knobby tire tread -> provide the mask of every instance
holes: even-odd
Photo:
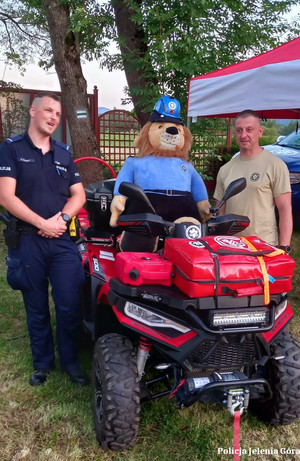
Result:
[[[300,347],[296,340],[287,330],[283,330],[270,347],[274,357],[285,356],[282,360],[273,360],[268,364],[273,396],[270,400],[262,401],[257,400],[252,403],[252,411],[262,420],[273,426],[287,425],[296,420],[300,415]]]
[[[130,340],[126,337],[113,332],[99,338],[95,344],[93,366],[93,388],[94,396],[93,400],[95,429],[97,439],[103,449],[108,450],[120,451],[132,446],[138,433],[140,417],[140,388],[138,378],[136,359],[136,354]],[[102,400],[97,393],[97,388],[99,391],[99,382],[101,382]],[[100,399],[102,404],[102,415],[99,417]]]

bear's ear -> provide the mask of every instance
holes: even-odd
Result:
[[[134,141],[134,145],[137,149],[140,142],[141,132],[135,137]]]
[[[143,127],[140,132],[136,137],[134,141],[134,146],[139,150],[138,155],[140,156],[151,155],[152,151],[152,147],[149,141],[149,131],[151,124],[151,122],[147,122]]]
[[[135,147],[139,148],[141,143],[145,141],[142,140],[148,139],[148,134],[151,124],[150,122],[147,122],[142,128],[141,130],[135,138],[134,143]]]
[[[190,131],[187,127],[183,126],[185,141],[184,147],[183,149],[186,154],[188,154],[191,149],[192,143],[192,135]]]

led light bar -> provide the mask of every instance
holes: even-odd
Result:
[[[149,326],[155,327],[170,328],[177,330],[183,333],[190,331],[190,329],[178,323],[166,318],[159,315],[145,308],[131,302],[127,301],[125,305],[125,309],[124,310],[127,316],[136,320]]]
[[[224,327],[240,325],[249,325],[258,326],[267,323],[269,320],[269,313],[268,309],[260,309],[262,310],[244,311],[231,311],[214,313],[212,316],[212,326],[218,327],[219,326]]]

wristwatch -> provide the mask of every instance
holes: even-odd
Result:
[[[288,254],[290,253],[292,249],[290,245],[279,245],[278,248],[283,250]]]
[[[62,213],[61,216],[61,217],[68,225],[71,221],[71,219],[68,214],[64,213]]]

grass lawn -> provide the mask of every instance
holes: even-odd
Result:
[[[29,386],[28,380],[32,370],[31,356],[24,309],[21,294],[10,289],[6,282],[5,256],[6,252],[1,233],[0,238],[0,413],[0,452],[2,461],[108,461],[177,461],[181,460],[198,461],[233,460],[233,455],[227,452],[232,448],[233,428],[233,419],[226,410],[217,405],[204,405],[199,403],[180,411],[173,402],[163,398],[142,405],[140,430],[134,447],[126,452],[104,452],[96,442],[92,421],[91,387],[81,388],[70,383],[67,377],[58,370],[53,372],[44,386],[36,388]],[[249,412],[241,417],[241,448],[247,452],[241,456],[241,460],[298,460],[300,456],[279,451],[299,448],[300,420],[290,425],[277,428],[268,427],[259,421]],[[300,234],[295,232],[293,238],[293,257],[297,260],[291,303],[296,314],[290,328],[295,337],[300,341],[300,329],[298,308],[300,297]],[[92,351],[87,349],[81,352],[81,360],[84,367],[90,374]],[[260,450],[260,455],[253,453],[249,457],[250,450]]]

